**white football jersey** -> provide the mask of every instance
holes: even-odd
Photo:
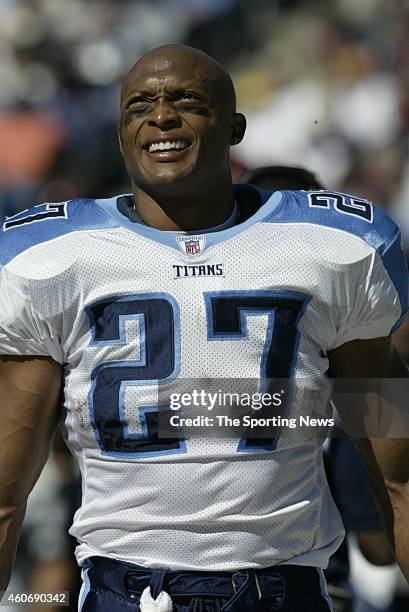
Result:
[[[225,230],[195,233],[163,232],[134,222],[130,196],[41,205],[6,220],[1,229],[0,324],[0,353],[11,355],[48,355],[65,367],[65,427],[68,444],[78,459],[83,478],[83,499],[70,532],[78,539],[77,558],[82,565],[88,556],[101,555],[146,566],[186,570],[238,570],[286,563],[324,567],[344,536],[342,523],[327,487],[322,460],[322,436],[306,436],[298,417],[316,412],[330,417],[327,352],[349,341],[385,336],[398,326],[407,308],[407,276],[398,228],[383,212],[366,201],[335,192],[263,192],[249,186],[236,186],[236,198],[241,210],[241,222]],[[187,391],[222,388],[242,392],[266,389],[266,381],[289,379],[293,382],[285,413],[298,425],[272,428],[269,438],[255,441],[246,428],[206,426],[175,429],[173,437],[158,435],[159,421],[165,415],[195,415],[194,409],[169,411],[168,399]],[[208,419],[215,419],[215,411],[207,410]]]

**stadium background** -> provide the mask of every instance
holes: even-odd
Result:
[[[326,186],[367,197],[386,209],[399,221],[405,236],[409,236],[409,6],[408,0],[139,0],[0,0],[0,218],[43,201],[59,201],[77,197],[95,197],[127,192],[129,188],[116,140],[120,78],[134,60],[145,51],[164,42],[184,42],[204,49],[225,64],[233,76],[237,88],[239,108],[248,116],[248,133],[243,143],[232,150],[234,175],[236,180],[244,169],[270,164],[301,165],[313,171]],[[31,499],[12,587],[38,590],[74,588],[76,576],[71,564],[72,543],[64,536],[70,508],[76,504],[75,468],[58,441],[57,449]],[[388,609],[393,593],[402,589],[397,569],[373,569],[353,554],[353,571],[356,589],[380,609]],[[400,338],[401,347],[408,357],[406,332]]]

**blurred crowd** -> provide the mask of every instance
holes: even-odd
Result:
[[[278,163],[304,166],[316,173],[325,185],[366,196],[397,214],[409,235],[409,166],[408,143],[409,107],[409,5],[403,0],[337,0],[330,3],[320,0],[119,0],[0,0],[0,216],[7,215],[42,201],[57,201],[75,197],[104,196],[129,189],[117,145],[116,134],[120,79],[132,62],[148,49],[165,42],[184,42],[200,47],[225,63],[235,78],[240,109],[247,114],[249,127],[245,141],[233,151],[235,175],[245,168]]]
[[[196,46],[203,44],[223,60],[231,60],[237,43],[236,32],[243,19],[237,0],[118,0],[114,3],[107,0],[0,0],[0,216],[8,215],[42,201],[58,201],[81,196],[108,195],[118,190],[127,190],[127,182],[117,145],[116,130],[119,98],[120,78],[137,57],[149,49],[164,42],[186,41]],[[208,43],[209,27],[213,42]]]
[[[121,77],[136,59],[147,50],[165,42],[184,42],[203,49],[225,64],[233,76],[237,88],[239,109],[247,115],[248,129],[244,142],[232,150],[232,166],[235,180],[247,169],[274,164],[300,166],[312,171],[323,185],[369,198],[395,216],[409,241],[409,4],[406,0],[251,0],[25,0],[0,0],[0,218],[45,201],[50,202],[79,197],[104,197],[129,191],[129,182],[122,163],[116,137]],[[51,583],[75,590],[79,580],[72,567],[72,543],[61,536],[69,523],[78,490],[76,468],[70,464],[60,443],[40,483],[43,492],[31,500],[14,584],[40,589]],[[363,610],[388,609],[395,587],[384,587]],[[351,541],[352,566],[360,566],[355,575],[364,575],[366,570]],[[399,581],[395,569],[374,582]],[[358,578],[356,589],[370,599],[371,589],[365,590]]]
[[[249,63],[238,68],[237,78],[240,100],[249,120],[247,137],[237,151],[238,158],[245,166],[256,166],[274,163],[298,164],[314,171],[325,185],[366,197],[397,215],[408,232],[409,228],[409,157],[408,138],[409,116],[409,3],[382,0],[340,1],[331,3],[297,3],[297,8],[266,17],[259,26],[264,35],[262,44]]]

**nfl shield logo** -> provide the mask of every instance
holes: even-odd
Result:
[[[180,248],[183,253],[192,257],[199,255],[204,251],[206,238],[203,236],[177,236],[176,239],[178,244]]]
[[[190,255],[195,255],[199,253],[200,251],[199,241],[197,240],[190,240],[185,242],[185,245],[186,253]]]

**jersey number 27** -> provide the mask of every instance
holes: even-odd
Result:
[[[181,354],[180,323],[180,307],[172,295],[161,293],[111,297],[86,308],[91,330],[90,346],[99,347],[127,344],[125,322],[130,319],[138,321],[140,342],[138,359],[106,362],[93,370],[89,395],[90,416],[95,436],[104,454],[137,457],[186,452],[186,443],[181,432],[176,430],[174,437],[159,435],[158,419],[160,411],[170,411],[169,406],[138,406],[140,432],[130,432],[125,414],[125,391],[129,386],[148,385],[162,385],[173,381],[179,375]],[[207,322],[207,338],[208,342],[240,341],[248,338],[247,319],[252,316],[267,315],[268,322],[265,341],[260,360],[260,388],[266,380],[291,378],[297,354],[299,336],[298,325],[309,299],[305,294],[291,291],[222,291],[203,293]],[[242,437],[236,447],[239,452],[275,449],[277,438],[255,440]]]

